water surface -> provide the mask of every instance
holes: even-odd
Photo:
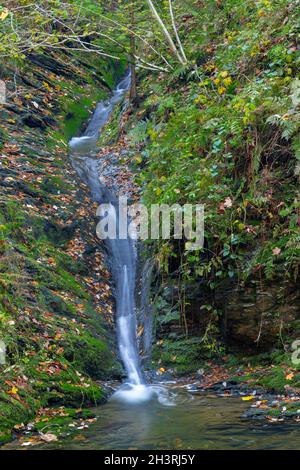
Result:
[[[242,412],[250,406],[238,398],[226,398],[211,396],[192,395],[184,390],[176,390],[175,406],[166,406],[160,403],[155,399],[139,404],[132,404],[111,400],[107,404],[96,409],[98,421],[82,434],[70,436],[62,441],[45,448],[95,450],[99,449],[112,450],[136,449],[151,450],[188,450],[223,449],[227,450],[242,449],[299,449],[300,445],[299,426],[292,424],[269,423],[264,420],[257,422],[241,419]]]

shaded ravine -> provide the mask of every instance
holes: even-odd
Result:
[[[74,137],[70,142],[72,164],[83,182],[90,188],[92,200],[99,204],[107,204],[109,216],[116,218],[117,234],[115,239],[106,238],[105,242],[109,253],[109,262],[115,286],[117,333],[120,356],[127,374],[126,384],[116,393],[116,397],[128,400],[142,400],[148,398],[149,392],[145,393],[147,388],[144,383],[137,343],[137,328],[135,295],[137,271],[137,251],[134,241],[129,238],[121,239],[118,232],[119,210],[119,203],[117,194],[102,183],[99,177],[99,159],[93,158],[92,153],[95,149],[101,131],[109,119],[115,105],[121,102],[129,89],[131,81],[130,74],[127,74],[125,78],[121,80],[109,99],[98,104],[84,134],[80,137]]]

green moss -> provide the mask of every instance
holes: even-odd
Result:
[[[75,190],[75,186],[68,184],[62,177],[49,175],[48,176],[44,178],[43,182],[41,184],[40,189],[44,192],[51,194],[56,194],[61,191],[71,190]]]
[[[4,393],[0,391],[0,443],[4,443],[11,439],[11,430],[15,424],[19,424],[23,422],[27,422],[29,420],[34,416],[34,412],[39,408],[37,402],[34,407],[33,404],[21,403],[17,400],[10,397]]]
[[[93,243],[92,232],[87,220],[79,221],[73,215],[79,207],[78,196],[82,197],[81,206],[87,208],[88,200],[83,189],[80,193],[74,182],[75,174],[72,170],[67,155],[67,140],[78,132],[93,110],[97,101],[106,97],[109,90],[104,81],[109,79],[113,85],[112,66],[104,67],[103,60],[83,58],[89,63],[83,73],[61,80],[53,74],[45,73],[45,80],[54,91],[49,98],[53,101],[47,110],[51,110],[55,121],[45,132],[27,130],[23,132],[11,123],[9,128],[14,137],[15,149],[8,150],[1,161],[4,168],[13,166],[14,180],[3,186],[0,209],[0,338],[5,341],[7,348],[7,362],[5,369],[0,367],[0,444],[11,438],[11,430],[15,424],[26,423],[33,420],[38,411],[46,407],[63,406],[73,407],[66,417],[57,417],[47,429],[68,429],[72,419],[83,419],[91,417],[90,411],[75,411],[84,406],[92,406],[105,400],[105,392],[88,377],[109,378],[119,367],[113,354],[109,336],[104,332],[103,319],[93,308],[93,299],[85,278],[89,272],[89,263],[84,259],[73,257],[64,252],[66,243],[72,240],[77,241],[76,228],[80,229],[83,241],[88,245]],[[43,70],[32,65],[32,73],[37,81],[43,81]],[[34,98],[43,112],[43,91],[41,86]],[[99,79],[99,62],[106,71],[104,80]],[[20,193],[20,202],[15,202],[16,194],[14,184]],[[43,429],[47,424],[38,421],[37,430]],[[32,76],[28,66],[22,73]],[[1,121],[11,116],[4,116],[0,108]],[[32,171],[32,178],[23,178]],[[0,130],[0,140],[5,133]]]
[[[88,387],[86,386],[75,385],[67,383],[63,383],[58,386],[59,391],[63,392],[63,396],[59,403],[73,405],[78,408],[84,404],[93,406],[99,404],[105,400],[105,395],[102,389],[98,386],[90,382]]]
[[[74,336],[69,336],[65,348],[65,356],[73,365],[84,373],[95,379],[106,379],[115,374],[119,369],[116,361],[113,357],[109,348],[103,341],[94,337],[87,333],[83,333],[82,337]]]
[[[117,142],[119,136],[120,126],[120,121],[119,123],[121,109],[121,105],[117,105],[114,110],[111,118],[109,122],[105,127],[105,128],[101,134],[99,140],[99,146],[105,146],[110,145]]]
[[[77,134],[83,123],[87,122],[97,102],[103,99],[107,96],[107,92],[106,92],[100,88],[95,88],[95,84],[90,85],[77,86],[68,90],[67,96],[61,97],[62,117],[63,117],[62,130],[65,142],[69,142],[70,138]]]
[[[284,371],[283,371],[281,366],[273,368],[269,373],[268,373],[263,377],[259,379],[259,383],[261,384],[268,389],[279,391],[284,391],[284,387],[287,383],[285,377]]]
[[[156,367],[161,367],[171,369],[180,374],[186,374],[194,372],[201,367],[202,367],[207,356],[200,338],[189,338],[175,341],[171,340],[164,340],[162,344],[158,344],[154,346],[152,357]]]
[[[1,427],[0,429],[0,445],[2,445],[11,441],[12,439],[12,433],[11,431],[7,432],[6,430],[2,431],[1,432]]]

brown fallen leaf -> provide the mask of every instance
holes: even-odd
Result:
[[[45,433],[47,434],[41,433],[40,432],[40,437],[43,441],[48,442],[54,442],[58,440],[57,436],[51,433]]]

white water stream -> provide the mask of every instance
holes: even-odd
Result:
[[[107,238],[105,242],[109,251],[110,265],[114,280],[115,288],[117,331],[119,351],[127,376],[127,381],[114,393],[114,398],[131,403],[139,403],[157,397],[159,401],[169,405],[165,390],[159,385],[148,386],[145,382],[141,367],[137,343],[137,328],[135,294],[137,271],[137,252],[135,242],[130,239],[120,239],[117,234],[116,240]],[[93,200],[98,203],[110,203],[110,214],[118,220],[118,203],[116,195],[103,185],[99,179],[97,159],[90,155],[94,151],[101,131],[109,119],[115,105],[121,102],[130,86],[130,73],[119,84],[108,101],[99,102],[84,134],[80,137],[73,137],[70,142],[72,164],[81,178],[90,188]]]

